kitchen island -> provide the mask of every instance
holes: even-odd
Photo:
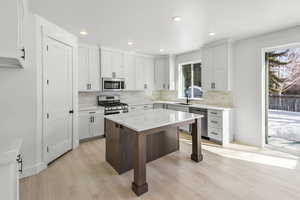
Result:
[[[178,127],[185,125],[192,124],[192,150],[191,159],[198,163],[203,159],[201,145],[201,121],[202,115],[163,109],[155,109],[151,110],[145,110],[120,114],[114,115],[109,115],[105,116],[106,151],[106,161],[120,174],[134,168],[134,180],[132,184],[132,189],[138,196],[148,191],[148,185],[146,181],[146,163],[161,157],[175,151],[179,151],[179,136]]]

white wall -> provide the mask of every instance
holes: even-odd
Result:
[[[264,117],[263,106],[264,106],[262,86],[262,74],[264,69],[262,65],[262,49],[300,42],[300,27],[296,27],[289,29],[280,31],[242,40],[235,42],[234,47],[234,100],[236,116],[236,131],[235,139],[239,142],[251,145],[260,146],[264,146]]]

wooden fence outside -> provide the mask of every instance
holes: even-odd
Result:
[[[269,95],[269,109],[275,110],[279,110],[295,112],[300,112],[300,96],[298,95]]]

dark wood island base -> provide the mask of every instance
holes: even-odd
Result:
[[[146,163],[178,150],[179,150],[179,134],[178,127],[185,125],[192,124],[192,152],[191,159],[196,162],[199,162],[203,160],[201,145],[201,118],[190,120],[147,130],[138,132],[129,128],[123,126],[108,119],[105,119],[106,147],[106,161],[120,174],[125,172],[133,168],[134,170],[134,180],[132,183],[132,189],[138,197],[148,191],[148,184],[146,181]]]

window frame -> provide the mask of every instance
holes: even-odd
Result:
[[[182,67],[185,65],[191,65],[191,86],[195,85],[194,84],[194,71],[193,66],[196,64],[200,63],[201,65],[201,84],[203,89],[203,78],[202,78],[203,73],[202,66],[203,68],[202,61],[200,60],[194,60],[196,61],[191,61],[183,63],[179,63],[178,66],[178,80],[177,97],[179,99],[184,99],[187,97],[183,97],[181,96],[182,84]],[[199,98],[195,98],[193,93],[195,92],[192,89],[192,98],[188,98],[194,100],[202,100],[203,98],[203,96]]]

